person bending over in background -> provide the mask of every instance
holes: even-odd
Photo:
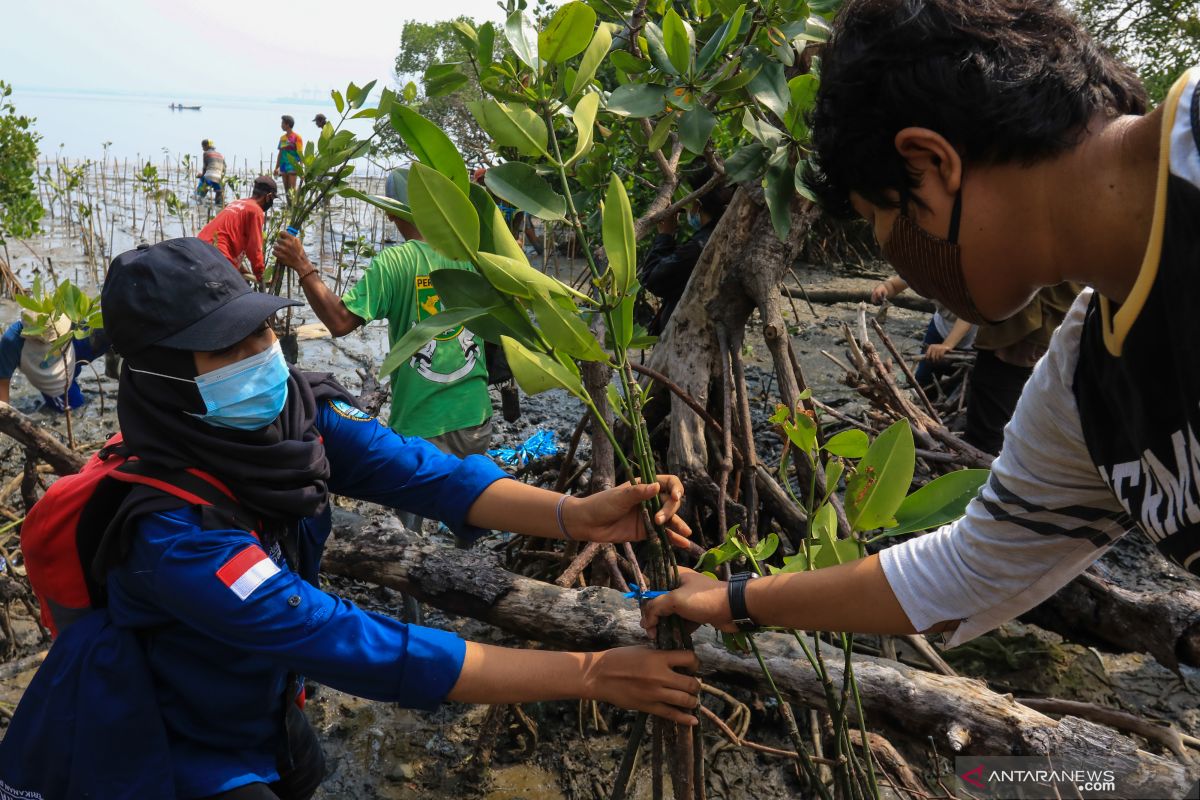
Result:
[[[204,198],[209,188],[213,190],[215,200],[218,206],[224,204],[223,189],[224,191],[223,180],[226,168],[225,160],[222,154],[218,152],[211,140],[205,138],[202,142],[202,168],[198,176],[198,181],[196,192],[197,198]]]
[[[105,354],[108,349],[107,340],[102,331],[93,331],[88,338],[72,340],[66,348],[55,347],[52,343],[72,330],[72,324],[68,318],[60,315],[53,320],[44,332],[32,334],[26,330],[29,324],[24,318],[11,324],[0,339],[0,402],[10,402],[11,383],[14,373],[19,370],[35,389],[41,392],[45,407],[58,412],[83,406],[86,402],[77,379],[84,365]]]
[[[241,260],[244,255],[250,263],[252,279],[261,283],[265,266],[263,236],[265,213],[271,209],[277,194],[277,185],[270,176],[259,176],[254,182],[251,197],[235,200],[223,209],[197,234],[197,238],[217,247],[233,266],[241,270]]]

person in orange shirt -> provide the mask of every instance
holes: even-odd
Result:
[[[254,280],[261,282],[264,268],[263,230],[265,222],[265,212],[271,208],[277,195],[277,183],[269,176],[260,176],[254,180],[252,196],[234,201],[227,206],[218,214],[197,234],[198,238],[217,247],[236,268],[241,269],[240,263],[243,255],[249,260]]]

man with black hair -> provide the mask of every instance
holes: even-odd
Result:
[[[317,127],[319,131],[323,130],[328,121],[326,117],[323,113],[319,113],[314,116],[312,121]]]
[[[665,216],[657,224],[658,234],[639,267],[638,274],[642,287],[660,299],[660,306],[647,328],[650,335],[660,335],[681,298],[690,276],[728,203],[722,187],[716,187],[689,205],[686,212],[687,223],[693,234],[682,243],[678,242],[678,215]],[[702,173],[691,178],[688,183],[697,189],[707,183],[713,173],[706,168]]]
[[[950,645],[964,642],[1037,605],[1098,559],[1117,538],[1137,527],[1182,568],[1200,574],[1200,299],[1200,69],[1182,75],[1161,107],[1145,117],[1144,92],[1129,69],[1113,60],[1062,5],[1042,0],[849,0],[841,10],[822,60],[821,85],[812,117],[816,165],[808,181],[828,209],[862,216],[871,224],[887,258],[909,285],[971,322],[1001,321],[1020,310],[1040,288],[1072,280],[1092,287],[1077,298],[1025,388],[988,482],[960,521],[856,562],[812,572],[722,583],[688,572],[681,589],[646,604],[647,629],[668,613],[732,629],[736,624],[895,634],[954,630]]]
[[[304,143],[302,137],[294,131],[294,118],[290,115],[281,115],[281,128],[283,132],[279,140],[277,161],[274,175],[283,177],[285,193],[291,193],[296,187],[298,178],[301,168],[301,158],[304,148]]]
[[[255,179],[251,197],[237,200],[231,203],[219,213],[197,234],[197,238],[216,246],[234,266],[240,269],[241,260],[244,255],[250,262],[253,280],[261,282],[265,265],[264,256],[263,233],[266,211],[270,210],[277,195],[277,185],[271,177],[263,175]]]

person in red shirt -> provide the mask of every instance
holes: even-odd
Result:
[[[263,231],[265,220],[265,212],[271,208],[277,195],[277,185],[272,177],[260,176],[254,180],[252,196],[234,201],[227,206],[218,214],[197,234],[198,238],[217,247],[236,268],[241,269],[240,262],[243,255],[248,258],[255,280],[261,282],[265,265],[264,260]]]

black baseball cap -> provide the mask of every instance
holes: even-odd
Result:
[[[243,277],[218,249],[196,237],[182,237],[151,245],[143,245],[119,255],[112,262],[102,291],[101,300],[105,329],[116,351],[128,357],[154,345],[180,350],[213,351],[232,346],[252,333],[264,320],[285,307],[301,305],[298,301],[252,290]]]

